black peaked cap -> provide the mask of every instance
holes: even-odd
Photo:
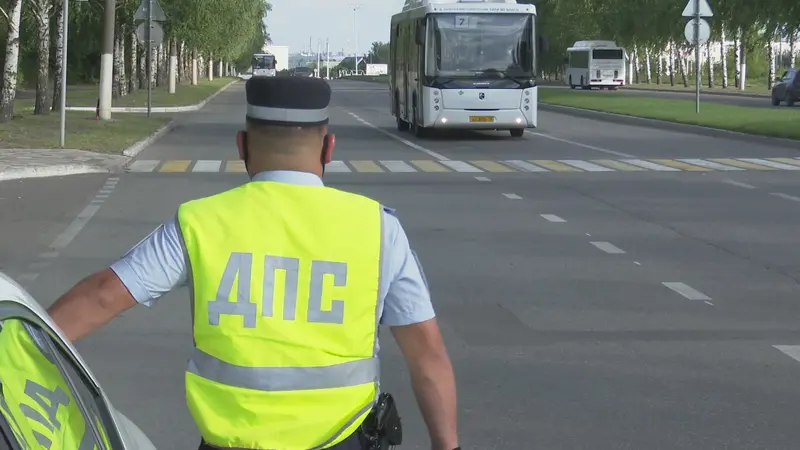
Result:
[[[329,122],[327,109],[331,99],[331,89],[327,81],[318,78],[281,76],[273,77],[253,76],[246,82],[247,114],[247,120],[275,125],[294,126],[323,125]]]

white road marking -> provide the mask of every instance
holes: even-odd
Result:
[[[634,264],[640,266],[642,265],[640,262],[634,261]]]
[[[400,142],[409,147],[427,154],[441,161],[447,161],[449,158],[423,147],[380,128],[370,123],[351,112],[347,111],[349,115],[350,115],[360,122],[369,127],[387,136]]]
[[[136,172],[140,173],[145,172],[151,172],[157,167],[161,160],[137,160],[130,165],[128,169],[129,172]]]
[[[784,170],[796,171],[800,170],[800,166],[796,166],[757,158],[736,158],[741,161],[742,161],[761,165],[777,169]]]
[[[541,214],[540,216],[545,219],[551,222],[556,223],[566,223],[566,220],[556,215],[550,214]]]
[[[620,157],[627,158],[634,158],[635,156],[598,147],[569,140],[568,139],[560,138],[538,132],[526,131],[530,134],[568,144],[597,151],[600,152],[613,155]]]
[[[204,173],[219,172],[222,162],[221,160],[198,160],[191,172],[202,172]]]
[[[100,205],[90,204],[80,212],[76,218],[53,242],[49,247],[56,250],[65,249],[86,225],[91,218],[96,214],[100,207]]]
[[[509,199],[517,200],[521,200],[523,198],[516,194],[510,193],[503,193],[502,195]]]
[[[325,171],[328,173],[339,173],[352,172],[343,161],[339,160],[333,160],[325,166]]]
[[[610,254],[625,254],[626,252],[612,244],[608,242],[589,242],[594,246],[603,251]]]
[[[60,253],[51,251],[52,252],[45,252],[40,254],[39,257],[45,259],[51,259],[56,258],[60,255],[58,254]]]
[[[714,304],[710,301],[704,301],[704,303],[708,304],[710,306],[714,306]]]
[[[782,352],[796,361],[800,362],[800,345],[773,345],[773,347]]]
[[[408,164],[403,161],[394,161],[396,160],[389,161],[381,160],[380,163],[387,168],[390,172],[405,173],[416,172],[416,170]]]
[[[729,180],[725,179],[727,180],[722,180],[722,182],[728,184],[748,189],[756,189],[756,186],[740,182],[733,180]]]
[[[588,172],[606,172],[615,171],[613,169],[595,164],[586,161],[576,160],[559,160],[559,162],[569,165],[576,168],[584,170]]]
[[[700,159],[676,159],[679,161],[710,169],[714,170],[723,171],[742,171],[746,169],[738,167],[730,166],[719,163],[704,160]]]
[[[684,297],[690,300],[710,301],[712,299],[706,295],[700,292],[684,283],[680,282],[662,282],[662,285],[670,289]]]
[[[484,171],[467,163],[462,161],[441,160],[440,163],[456,171],[456,172],[469,173],[483,172]]]
[[[800,197],[798,197],[782,193],[770,193],[770,195],[771,195],[782,198],[788,200],[798,202],[800,202]]]
[[[490,178],[486,177],[474,177],[477,181],[484,182],[489,182],[491,181]]]
[[[636,166],[655,171],[673,172],[682,170],[676,168],[670,167],[639,159],[627,159],[622,161],[635,166]]]
[[[18,276],[18,280],[23,281],[34,281],[38,278],[39,274],[37,273],[24,273]]]
[[[513,166],[521,170],[528,172],[548,172],[548,170],[528,162],[520,160],[507,160],[503,162]]]

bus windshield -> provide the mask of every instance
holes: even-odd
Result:
[[[276,63],[274,55],[254,55],[252,62],[252,69],[275,69],[275,65]]]
[[[620,60],[624,59],[623,50],[621,49],[594,49],[592,54],[592,58],[596,60]]]
[[[512,77],[534,77],[534,23],[533,16],[529,14],[474,14],[435,14],[430,16],[429,25],[433,30],[433,59],[435,63],[435,70],[428,70],[430,75],[459,76],[480,76],[497,71]]]

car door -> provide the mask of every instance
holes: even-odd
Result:
[[[74,347],[55,326],[46,312],[22,287],[0,272],[0,448],[20,449],[79,450],[156,450],[152,443],[137,426],[121,413],[114,409],[96,379]]]

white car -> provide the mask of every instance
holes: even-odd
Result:
[[[55,325],[45,310],[20,286],[0,271],[0,346],[19,345],[13,348],[0,348],[0,359],[9,354],[26,356],[22,368],[34,373],[48,373],[46,380],[57,384],[55,389],[38,386],[43,390],[31,393],[29,389],[36,380],[26,379],[25,389],[16,389],[21,383],[20,372],[3,374],[4,365],[0,364],[0,448],[20,449],[38,448],[36,441],[27,445],[18,441],[32,435],[43,447],[53,450],[76,450],[73,444],[57,444],[60,436],[79,433],[83,438],[81,448],[99,449],[142,450],[155,450],[154,445],[134,423],[113,407],[97,380],[75,348]],[[21,399],[38,403],[51,417],[47,418],[39,414],[37,419],[25,420],[38,414],[29,405],[20,403]],[[53,430],[55,439],[50,447],[41,442],[51,440],[42,434],[47,429]],[[47,394],[62,395],[55,401],[47,401]],[[57,392],[62,385],[70,392]],[[30,367],[38,361],[42,367]],[[12,363],[18,363],[20,358],[12,359]],[[83,420],[72,416],[79,413]],[[2,336],[3,332],[16,334]],[[8,405],[21,407],[15,410]],[[72,425],[74,429],[62,429]],[[24,416],[19,411],[28,411]]]

